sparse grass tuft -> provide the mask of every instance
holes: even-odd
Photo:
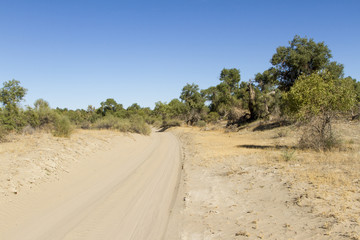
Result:
[[[281,154],[283,160],[286,162],[292,161],[295,160],[295,150],[293,150],[285,149],[284,151],[283,149],[282,156]]]

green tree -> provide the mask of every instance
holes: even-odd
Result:
[[[225,117],[227,116],[233,106],[238,102],[236,98],[239,89],[240,75],[240,70],[235,68],[229,69],[224,68],[220,74],[220,78],[221,83],[214,87],[210,87],[207,89],[201,91],[202,96],[208,101],[210,101],[209,109],[213,112],[217,112],[220,116]]]
[[[100,107],[98,110],[98,112],[104,116],[108,113],[112,114],[123,109],[123,108],[122,104],[118,104],[113,98],[109,98],[105,101],[100,103],[101,106]]]
[[[310,128],[304,134],[301,141],[302,145],[306,147],[313,147],[321,149],[329,149],[335,144],[332,128],[332,120],[335,115],[340,112],[344,112],[350,110],[356,103],[354,85],[351,79],[346,78],[336,79],[329,73],[320,74],[314,73],[308,76],[306,75],[301,75],[289,92],[285,94],[283,99],[288,113],[293,116],[298,120],[310,124]]]
[[[3,83],[3,88],[0,89],[0,101],[4,106],[6,110],[11,111],[15,110],[18,108],[17,106],[23,99],[27,91],[28,90],[20,86],[20,82],[14,79]]]
[[[330,62],[332,55],[327,45],[323,42],[316,43],[313,39],[303,38],[297,35],[289,42],[290,46],[281,46],[276,49],[276,53],[272,56],[271,63],[277,71],[276,75],[280,90],[289,91],[294,84],[297,78],[302,75],[309,75],[323,71],[326,69],[334,75],[334,78],[340,78],[343,74],[343,66],[335,62]]]
[[[35,109],[37,110],[50,109],[50,106],[48,102],[43,99],[39,98],[41,99],[37,99],[34,104]]]
[[[234,95],[236,91],[239,87],[239,83],[241,78],[240,75],[240,70],[235,68],[229,69],[224,68],[221,72],[220,75],[220,81],[222,81],[229,89],[231,95]]]
[[[9,81],[3,83],[3,88],[0,89],[0,102],[4,105],[4,109],[1,113],[0,119],[5,129],[10,130],[19,130],[26,124],[25,120],[27,119],[23,115],[23,113],[18,105],[23,99],[27,91],[24,87],[21,87],[19,81],[13,79]]]
[[[194,84],[188,84],[184,86],[181,93],[180,98],[184,103],[186,107],[186,119],[187,123],[192,125],[194,123],[201,119],[201,115],[206,111],[205,102],[205,100],[199,91],[199,86],[193,83]]]

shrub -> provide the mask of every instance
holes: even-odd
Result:
[[[116,129],[122,132],[128,132],[130,130],[131,126],[130,120],[128,119],[116,119],[118,120],[115,125],[114,128],[115,129]]]
[[[130,129],[131,132],[137,133],[145,135],[150,135],[151,131],[151,129],[148,124],[147,125],[145,121],[142,117],[134,115],[130,119],[131,126]]]
[[[106,116],[97,120],[94,125],[95,128],[102,129],[115,129],[115,127],[117,124],[119,120],[119,118],[117,118],[111,115],[107,115],[109,116]]]
[[[73,131],[73,128],[71,124],[69,119],[65,116],[60,115],[56,115],[56,118],[54,122],[54,126],[53,135],[59,137],[68,137],[70,136],[72,131]]]
[[[340,145],[341,141],[334,133],[331,127],[331,124],[327,124],[324,126],[323,120],[318,117],[313,119],[313,120],[302,127],[302,134],[298,144],[300,149],[305,149],[309,148],[317,150],[329,150]]]
[[[202,120],[201,120],[197,122],[196,123],[195,125],[199,127],[205,127],[206,126],[206,122]]]
[[[284,95],[285,110],[289,113],[294,115],[297,120],[308,125],[304,129],[304,133],[299,143],[301,147],[305,148],[308,147],[318,149],[327,150],[335,146],[340,142],[334,137],[332,130],[332,121],[338,113],[345,112],[351,109],[355,103],[355,93],[353,83],[347,79],[334,79],[333,76],[325,72],[324,74],[313,74],[309,76],[301,75],[287,94]]]
[[[206,120],[208,123],[215,123],[219,120],[220,116],[217,112],[211,112],[207,115]]]

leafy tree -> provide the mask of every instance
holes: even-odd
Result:
[[[113,98],[107,98],[105,102],[101,102],[100,105],[101,105],[99,109],[98,108],[98,113],[100,113],[104,116],[108,113],[112,114],[123,109],[123,108],[122,104],[118,104]]]
[[[17,108],[17,104],[21,102],[23,99],[27,91],[28,90],[20,86],[20,82],[14,79],[3,83],[3,88],[0,89],[0,102],[4,105],[6,110],[11,111],[16,110]]]
[[[184,103],[186,107],[186,120],[188,124],[192,124],[196,122],[201,119],[201,115],[206,109],[205,104],[205,100],[202,96],[199,91],[199,86],[193,83],[192,85],[188,84],[184,86],[181,93],[180,98]]]
[[[289,92],[284,95],[284,101],[287,107],[286,111],[302,122],[310,123],[310,129],[304,133],[301,143],[306,147],[315,147],[321,149],[327,149],[332,147],[335,143],[332,128],[332,119],[337,113],[350,110],[354,105],[356,101],[355,96],[356,98],[353,81],[347,78],[337,79],[330,73],[319,74],[314,73],[309,76],[305,75],[301,75]]]
[[[26,124],[25,119],[23,112],[19,109],[18,105],[23,99],[28,89],[21,87],[19,81],[13,79],[9,81],[3,83],[3,88],[0,89],[0,102],[4,105],[4,109],[1,113],[0,119],[5,129],[10,130],[19,130]]]
[[[43,99],[39,98],[41,99],[37,99],[34,104],[35,109],[38,110],[46,109],[50,109],[50,106],[48,102]]]
[[[278,47],[271,60],[271,64],[273,65],[277,72],[275,75],[278,81],[280,89],[288,92],[294,84],[297,78],[302,75],[309,75],[328,69],[334,76],[334,78],[338,78],[342,76],[343,72],[343,66],[334,62],[330,62],[332,55],[327,45],[323,42],[316,43],[313,39],[303,38],[297,35],[296,35],[293,40],[289,42],[290,46],[287,47],[283,46]],[[271,82],[274,82],[272,77]]]
[[[169,118],[170,114],[170,110],[168,104],[166,102],[164,103],[160,101],[159,101],[155,103],[155,107],[153,111],[153,112],[156,116],[160,116],[163,121],[164,121]]]
[[[126,111],[137,111],[141,109],[141,106],[136,103],[134,103],[126,109],[128,110]]]
[[[277,70],[274,68],[268,68],[270,69],[266,70],[262,73],[257,73],[255,76],[255,81],[258,85],[259,86],[261,91],[265,91],[271,89],[276,85],[278,84],[278,79],[277,81],[278,74]]]
[[[228,85],[231,95],[235,95],[234,94],[239,87],[239,83],[241,78],[240,75],[240,70],[235,68],[229,69],[225,69],[225,68],[221,71],[220,76],[220,81],[222,81],[227,87]]]
[[[168,105],[169,106],[170,116],[172,118],[184,119],[183,118],[186,111],[186,107],[184,103],[182,103],[179,99],[175,98],[176,99],[171,100]]]
[[[214,87],[209,88],[201,91],[201,93],[207,101],[211,101],[209,107],[211,112],[217,112],[220,116],[225,117],[227,116],[230,110],[237,102],[236,95],[239,89],[240,75],[240,70],[235,68],[229,69],[224,68],[220,74],[220,79],[221,83]]]

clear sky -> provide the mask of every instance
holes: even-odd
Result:
[[[265,1],[251,0],[169,0],[165,1],[149,0],[126,0],[120,1],[94,0],[1,0],[0,5],[0,82],[15,79],[28,89],[24,105],[32,105],[36,99],[42,98],[48,101],[52,107],[82,108],[86,109],[88,105],[99,106],[101,101],[111,97],[126,107],[136,102],[144,107],[153,107],[156,101],[167,101],[179,97],[182,87],[187,83],[196,83],[203,89],[218,84],[220,71],[224,68],[239,68],[241,72],[241,80],[246,81],[270,67],[269,61],[278,46],[286,46],[295,34],[312,38],[317,42],[324,41],[332,52],[333,60],[345,65],[345,73],[360,81],[360,1],[340,0]]]

